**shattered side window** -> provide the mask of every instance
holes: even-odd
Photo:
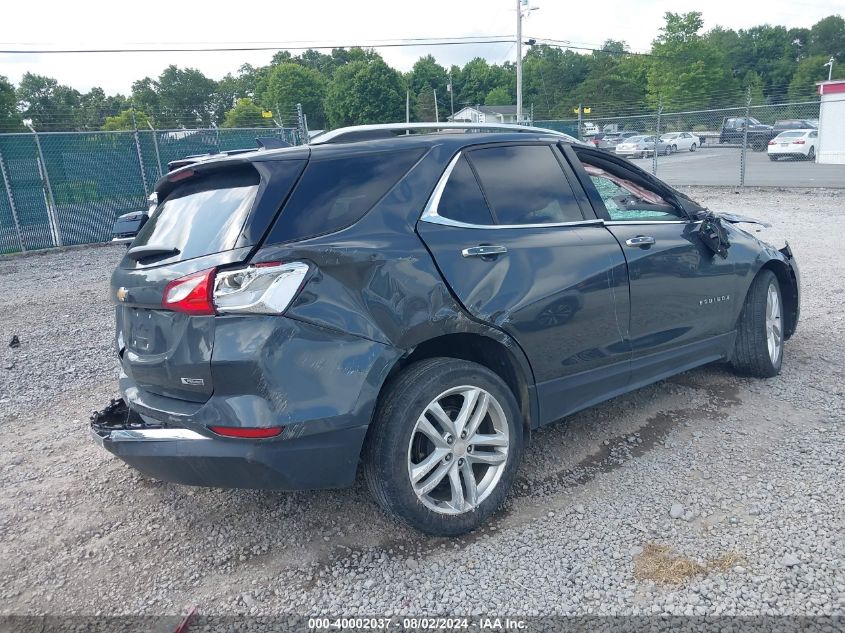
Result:
[[[584,163],[585,168],[604,203],[612,221],[667,221],[680,219],[675,209],[657,194],[633,183],[594,166]]]

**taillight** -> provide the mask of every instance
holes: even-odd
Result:
[[[805,140],[801,139],[798,139],[793,141],[793,144],[797,144],[802,145],[800,144],[805,144]]]
[[[279,436],[285,428],[281,426],[261,428],[257,427],[238,427],[216,426],[207,427],[213,432],[219,435],[227,437],[250,439],[262,439]]]
[[[218,271],[213,288],[213,302],[218,313],[239,313],[280,314],[284,312],[300,290],[309,270],[309,265],[302,262],[272,262],[252,265],[241,269]]]
[[[162,308],[180,312],[195,316],[216,314],[212,300],[212,291],[215,269],[211,268],[171,281],[165,288],[162,303]]]
[[[777,144],[776,141],[772,140],[771,139],[768,143],[768,145],[775,145]]]

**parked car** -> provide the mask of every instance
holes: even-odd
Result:
[[[699,137],[688,132],[677,132],[664,134],[660,137],[662,141],[668,144],[672,152],[683,151],[689,151],[693,152],[702,145]]]
[[[497,509],[512,486],[530,431],[620,394],[710,362],[727,360],[741,373],[764,377],[777,375],[799,316],[799,272],[788,245],[779,250],[733,224],[748,219],[715,214],[626,160],[549,130],[519,126],[432,123],[367,126],[328,131],[310,145],[203,160],[169,173],[155,185],[158,204],[112,275],[110,293],[116,305],[116,342],[122,398],[92,418],[92,435],[103,447],[150,477],[189,485],[281,489],[328,488],[352,485],[359,468],[378,505],[427,534],[455,535],[477,528]],[[467,133],[405,134],[458,127]]]
[[[653,136],[631,136],[616,145],[615,152],[617,155],[635,158],[645,158],[646,156],[653,155],[655,150],[655,141],[657,144],[657,153],[668,155],[671,151],[670,145],[661,139],[657,139]]]
[[[818,131],[814,129],[806,129],[802,130],[794,130],[782,132],[768,143],[768,155],[770,160],[775,161],[782,157],[787,158],[793,158],[814,161],[816,156],[816,146],[818,142]]]
[[[790,130],[809,129],[818,129],[818,121],[809,119],[794,119],[792,120],[784,120],[776,121],[773,127],[773,131],[777,133]]]
[[[764,124],[752,117],[730,117],[724,119],[721,130],[719,139],[719,143],[736,143],[741,145],[746,135],[746,125],[747,127],[747,145],[755,151],[763,151],[766,147],[768,143],[776,134],[773,130],[771,126]]]

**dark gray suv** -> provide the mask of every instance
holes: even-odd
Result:
[[[288,489],[349,486],[360,468],[377,502],[390,513],[427,533],[453,535],[474,529],[493,513],[509,491],[531,430],[606,399],[703,364],[727,359],[742,373],[766,377],[780,372],[784,342],[795,330],[799,313],[799,272],[788,246],[778,250],[733,224],[744,218],[714,215],[629,162],[550,131],[524,127],[495,132],[481,125],[439,124],[446,131],[407,135],[405,125],[369,126],[329,132],[308,146],[255,152],[198,161],[170,173],[157,184],[158,205],[132,243],[112,278],[123,401],[92,419],[92,434],[108,450],[151,477],[192,485]]]

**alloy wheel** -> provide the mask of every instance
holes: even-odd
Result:
[[[467,385],[452,388],[440,394],[427,405],[418,419],[411,434],[408,451],[408,474],[414,491],[418,498],[427,508],[442,514],[459,514],[473,510],[492,493],[505,470],[511,437],[507,421],[502,407],[495,397],[482,388]]]
[[[782,324],[781,303],[779,295],[775,286],[770,284],[767,291],[766,312],[766,330],[768,351],[770,360],[774,366],[780,357],[783,342],[782,335]]]

